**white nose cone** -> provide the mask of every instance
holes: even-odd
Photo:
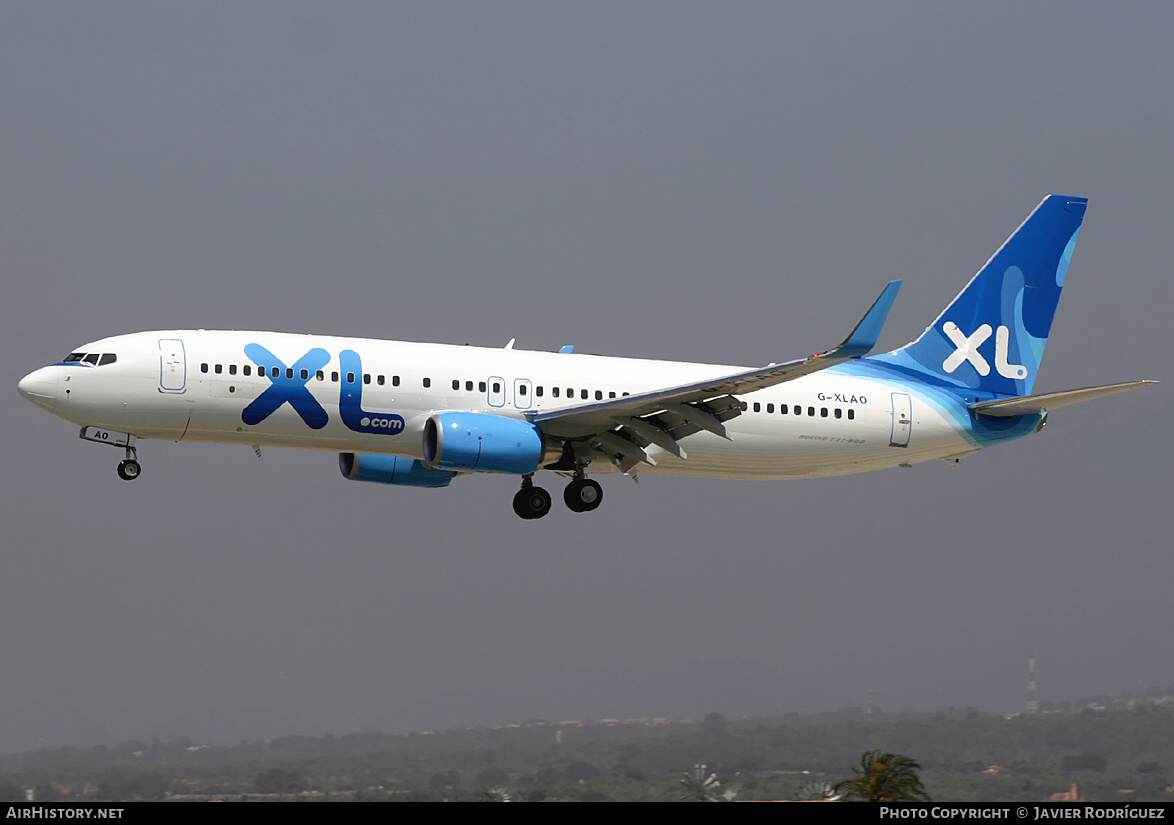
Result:
[[[18,384],[18,390],[23,397],[33,403],[49,411],[53,411],[57,402],[58,382],[58,368],[50,366],[39,369],[25,376]]]

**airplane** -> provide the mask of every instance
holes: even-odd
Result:
[[[1052,410],[1159,382],[1141,381],[1031,394],[1087,204],[1086,198],[1052,195],[1045,198],[920,337],[898,350],[870,356],[902,282],[891,281],[841,344],[811,357],[752,368],[576,354],[572,345],[555,352],[461,346],[267,332],[191,330],[152,331],[111,337],[81,346],[57,363],[33,371],[18,383],[22,397],[81,428],[80,438],[123,448],[118,474],[124,481],[138,479],[137,438],[232,444],[297,448],[337,452],[342,475],[351,480],[415,487],[444,487],[462,473],[495,473],[521,477],[512,507],[522,519],[540,519],[551,510],[551,495],[532,480],[540,469],[569,477],[563,500],[572,512],[594,511],[602,501],[603,489],[587,472],[653,473],[711,478],[794,479],[857,473],[941,459],[954,463],[980,449],[1038,432]]]

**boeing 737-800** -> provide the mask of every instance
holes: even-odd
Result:
[[[791,479],[863,472],[938,459],[954,461],[987,446],[1037,432],[1053,409],[1154,383],[1143,381],[1032,395],[1035,379],[1087,204],[1083,197],[1048,196],[919,338],[894,352],[866,357],[875,344],[901,282],[891,282],[841,345],[809,358],[754,369],[576,354],[569,346],[556,353],[444,345],[264,332],[185,330],[144,332],[107,338],[79,347],[58,363],[36,370],[20,381],[19,390],[29,401],[81,427],[80,437],[126,450],[117,474],[128,481],[138,477],[137,438],[299,448],[337,452],[345,478],[396,485],[444,488],[459,474],[481,472],[521,476],[513,507],[523,519],[541,518],[551,507],[551,495],[532,480],[540,469],[570,477],[563,499],[574,512],[594,511],[602,501],[602,488],[587,472],[658,473],[716,478]]]

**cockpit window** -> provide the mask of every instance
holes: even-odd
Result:
[[[76,352],[68,355],[61,363],[82,363],[97,366],[101,366],[117,362],[117,355],[113,353],[86,353]]]

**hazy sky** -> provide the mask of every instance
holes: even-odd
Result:
[[[890,278],[906,280],[880,346],[890,349],[916,337],[1044,195],[1056,192],[1091,198],[1037,391],[1168,376],[1174,125],[1174,6],[1156,3],[96,3],[8,2],[0,5],[0,302],[3,462],[0,466],[0,751],[180,735],[218,740],[571,718],[777,714],[875,703],[884,709],[962,707],[1008,712],[1024,705],[1027,657],[1037,656],[1040,698],[1066,699],[1174,684],[1172,616],[1170,384],[1053,413],[1045,433],[963,461],[817,481],[745,482],[606,476],[602,509],[523,523],[512,513],[513,478],[464,476],[446,490],[395,489],[344,481],[333,454],[142,442],[143,478],[131,485],[116,478],[117,451],[77,439],[76,430],[19,398],[18,378],[93,339],[131,331],[195,327],[281,330],[536,348],[751,365],[800,357],[837,343]]]

